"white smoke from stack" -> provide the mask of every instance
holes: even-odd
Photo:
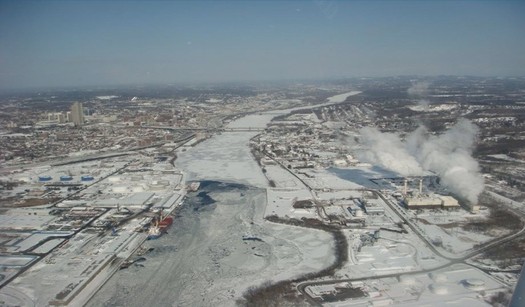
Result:
[[[405,176],[423,175],[426,170],[437,174],[441,179],[441,183],[451,191],[467,200],[473,204],[477,203],[479,194],[483,191],[484,185],[483,180],[479,172],[479,166],[476,160],[471,156],[475,143],[478,128],[467,119],[460,119],[456,124],[444,133],[438,136],[429,134],[426,128],[422,126],[407,136],[403,143],[396,134],[382,133],[374,128],[361,128],[361,142],[367,149],[357,155],[360,159],[379,165]]]
[[[422,109],[424,110],[428,110],[430,105],[430,101],[426,99],[421,99],[418,101],[418,105],[424,108]]]
[[[383,133],[375,128],[365,127],[360,130],[361,137],[360,142],[370,150],[358,153],[359,158],[362,160],[376,163],[398,173],[408,176],[420,175],[423,171],[418,162],[407,150],[403,143],[396,134],[388,133]]]
[[[418,105],[423,107],[425,109],[423,110],[428,110],[429,104],[430,106],[430,101],[426,99],[425,99],[428,95],[428,90],[430,83],[428,82],[415,82],[411,87],[407,89],[407,92],[410,97],[418,98]]]
[[[442,184],[455,193],[462,196],[473,204],[477,202],[479,194],[483,191],[484,185],[483,180],[479,172],[479,167],[478,163],[471,155],[474,148],[476,137],[479,129],[467,119],[460,119],[456,124],[444,133],[438,136],[431,135],[419,142],[420,146],[410,150],[416,153],[416,158],[424,169],[429,170],[438,174],[442,180]],[[419,137],[426,136],[419,131]]]
[[[407,91],[408,95],[416,97],[426,97],[428,94],[428,89],[430,84],[427,82],[415,82]]]

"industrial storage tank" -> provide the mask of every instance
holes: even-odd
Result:
[[[463,285],[467,288],[474,291],[480,291],[485,289],[485,283],[483,280],[474,278],[470,278],[462,281]]]
[[[442,295],[446,295],[449,293],[448,288],[446,284],[438,283],[434,284],[429,285],[429,289],[433,294]]]

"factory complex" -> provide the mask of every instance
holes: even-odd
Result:
[[[0,296],[7,305],[24,305],[79,306],[85,304],[89,299],[126,261],[133,254],[139,251],[144,241],[148,239],[153,220],[161,216],[168,216],[181,206],[186,192],[184,175],[169,163],[145,154],[89,161],[82,161],[60,166],[42,166],[15,171],[4,172],[2,176],[7,181],[17,183],[7,191],[16,202],[12,202],[10,208],[3,209],[0,218]],[[34,205],[36,199],[42,203]],[[34,280],[41,281],[35,285]]]

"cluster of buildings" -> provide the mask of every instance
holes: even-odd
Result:
[[[252,146],[265,155],[281,162],[295,169],[307,168],[354,165],[360,162],[349,154],[349,146],[343,142],[341,142],[341,138],[346,138],[339,131],[339,129],[334,129],[331,123],[321,123],[314,113],[300,115],[301,121],[297,120],[299,116],[295,116],[296,120],[285,120],[272,122],[264,135],[261,136],[253,142]],[[272,163],[271,160],[265,159],[261,163]]]
[[[34,98],[11,99],[0,106],[0,118],[5,117],[6,121],[0,121],[0,147],[4,148],[0,154],[0,161],[7,164],[21,164],[69,155],[76,152],[103,152],[114,150],[126,150],[148,146],[156,146],[172,142],[182,138],[188,137],[190,133],[197,133],[201,138],[205,138],[208,131],[215,131],[238,115],[276,108],[286,108],[302,104],[301,99],[290,99],[290,93],[281,89],[263,93],[240,90],[238,94],[227,92],[195,89],[184,91],[176,98],[129,97],[113,95],[107,96],[94,96],[88,99],[83,94],[77,98],[82,101],[73,103],[61,99],[56,95],[45,96],[39,95]],[[295,95],[312,99],[311,94],[298,92]]]
[[[47,123],[40,123],[40,125],[46,124],[50,125],[53,124],[57,124],[72,123],[76,127],[81,127],[84,123],[84,109],[81,102],[75,102],[71,107],[70,111],[63,113],[65,112],[48,113]]]

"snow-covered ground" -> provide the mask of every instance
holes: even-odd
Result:
[[[338,302],[324,304],[328,306],[384,306],[388,305],[403,306],[491,306],[482,299],[502,290],[501,285],[490,276],[477,269],[461,264],[456,264],[444,270],[429,273],[407,274],[396,278],[392,277],[377,279],[373,279],[352,283],[366,292],[365,296],[345,301],[344,303]],[[345,288],[345,282],[339,285]],[[346,284],[349,289],[352,284]],[[313,293],[317,289],[312,287]]]
[[[450,219],[450,223],[436,222],[436,218],[430,215],[427,217],[419,214],[416,226],[423,231],[431,242],[440,242],[436,248],[444,255],[450,257],[458,257],[471,250],[475,245],[487,242],[499,236],[502,236],[506,234],[501,233],[497,236],[492,237],[479,232],[471,231],[465,231],[460,223],[454,223],[454,219]],[[459,219],[458,217],[456,220],[463,221],[467,220],[467,218]],[[428,222],[430,219],[431,223]]]
[[[300,180],[294,176],[289,172],[279,165],[265,165],[266,173],[266,177],[274,182],[276,186],[280,188],[295,189],[302,189],[307,187],[303,184]]]
[[[292,217],[296,218],[300,218],[304,217],[309,218],[318,218],[315,208],[293,208],[293,203],[297,200],[311,200],[312,196],[309,190],[305,189],[267,189],[267,204],[265,213],[265,217],[269,216],[276,215],[282,218],[288,218]]]

